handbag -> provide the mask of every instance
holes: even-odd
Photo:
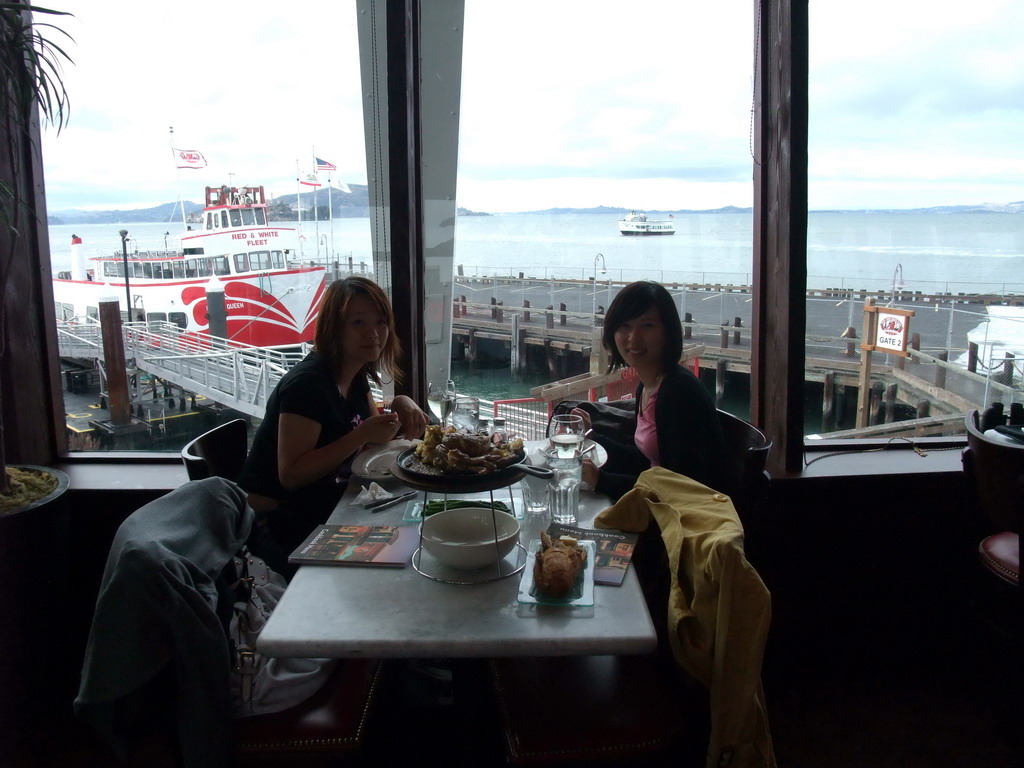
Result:
[[[336,660],[321,658],[280,658],[263,656],[257,649],[256,640],[287,587],[284,577],[269,567],[265,561],[243,546],[227,566],[229,580],[234,577],[231,587],[234,600],[227,629],[231,662],[231,690],[232,714],[235,718],[278,712],[289,708],[305,700],[319,690],[336,665]]]

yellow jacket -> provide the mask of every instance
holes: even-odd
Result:
[[[645,531],[652,515],[660,527],[672,574],[668,611],[669,633],[675,658],[682,667],[710,690],[711,724],[707,768],[772,767],[776,766],[766,714],[761,679],[762,656],[770,621],[770,595],[755,569],[745,560],[742,527],[730,498],[693,480],[657,466],[641,474],[634,488],[595,519],[595,526],[630,531]]]

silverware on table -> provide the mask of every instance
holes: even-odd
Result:
[[[364,508],[372,512],[377,512],[390,507],[403,501],[406,501],[416,496],[418,491],[410,491],[396,497],[375,501],[365,505]]]

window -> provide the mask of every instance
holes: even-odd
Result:
[[[242,217],[240,209],[232,209],[230,212],[230,218],[231,226],[237,227],[242,225]]]
[[[808,316],[806,432],[823,436],[876,436],[961,433],[965,398],[976,405],[995,400],[1021,402],[1021,366],[1015,357],[1024,333],[1024,312],[1014,305],[1024,293],[1024,273],[1012,263],[1024,240],[1020,173],[1024,160],[1018,134],[1023,109],[1012,91],[1022,63],[1019,31],[1024,20],[1024,8],[1011,0],[979,0],[965,15],[957,4],[941,3],[924,17],[906,5],[869,0],[852,13],[845,7],[814,4],[810,6],[808,229]],[[897,310],[895,325],[907,324],[914,351],[910,357],[871,352],[872,385],[866,396],[856,385],[865,356],[858,347],[865,335],[865,302],[873,299],[876,306]]]
[[[248,253],[237,253],[234,255],[235,271],[238,272],[246,272],[250,270]]]

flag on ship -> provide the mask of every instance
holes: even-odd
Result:
[[[320,183],[317,180],[314,174],[311,173],[306,175],[306,179],[300,179],[300,184],[316,187],[320,187]]]
[[[315,160],[316,166],[316,170],[332,171],[336,171],[337,169],[335,165],[320,158],[316,156]]]
[[[190,168],[197,169],[207,167],[207,162],[204,156],[199,151],[172,148],[176,160],[177,168]]]

